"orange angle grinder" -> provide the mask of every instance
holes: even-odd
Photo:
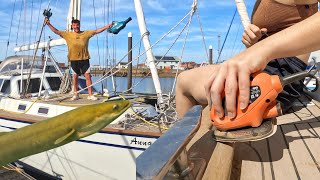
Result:
[[[271,75],[261,72],[254,73],[250,78],[250,98],[248,107],[243,110],[240,109],[239,100],[239,95],[237,101],[237,113],[236,118],[230,119],[225,111],[225,115],[221,120],[215,113],[214,107],[211,110],[210,115],[215,128],[214,133],[214,137],[217,141],[228,142],[234,142],[255,141],[264,139],[269,137],[276,132],[276,117],[282,114],[280,103],[275,102],[278,95],[283,89],[283,87],[295,81],[301,80],[306,77],[316,78],[307,71],[303,71],[281,78],[277,75]],[[225,104],[223,104],[224,108]]]

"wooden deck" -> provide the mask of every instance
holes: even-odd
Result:
[[[206,170],[202,179],[209,179],[258,180],[288,180],[302,179],[310,180],[315,179],[320,180],[320,142],[319,138],[320,132],[320,102],[311,101],[306,97],[297,100],[290,113],[277,118],[278,124],[278,131],[271,137],[262,141],[241,143],[231,143],[227,144],[214,142],[211,137],[206,134],[210,133],[209,117],[205,117],[208,113],[208,109],[204,109],[205,114],[202,120],[202,130],[200,129],[198,137],[195,141],[206,137],[206,140],[202,140],[202,144],[195,143],[189,146],[189,153],[191,157],[198,157],[205,158],[208,162]],[[211,157],[208,157],[208,154],[202,154],[201,150],[206,149],[211,153]],[[196,153],[197,149],[200,152]]]
[[[273,179],[288,179],[292,180],[297,179],[305,179],[309,180],[314,179],[320,180],[320,142],[319,138],[320,130],[320,104],[317,102],[309,102],[305,97],[296,103],[291,113],[278,118],[278,129],[275,135],[274,135],[268,139],[256,142],[244,143],[239,143],[235,145],[235,153],[233,165],[234,172],[231,175],[232,179],[260,179],[264,180]]]

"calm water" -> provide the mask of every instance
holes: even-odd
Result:
[[[132,86],[135,86],[132,91],[132,92],[137,93],[152,93],[152,94],[156,93],[155,90],[152,78],[150,77],[145,78],[137,77],[133,77],[132,84]],[[167,93],[171,92],[174,81],[174,78],[160,78],[160,82],[161,88],[163,93]],[[116,84],[116,90],[117,92],[121,92],[127,90],[128,82],[127,77],[114,77],[114,80]],[[109,78],[103,82],[103,86],[109,90],[109,92],[114,91],[111,78]],[[98,91],[101,91],[102,87],[101,83],[98,84],[94,86]],[[100,79],[99,75],[94,77],[92,77],[92,79],[93,83]],[[175,94],[175,90],[174,88],[174,92]],[[137,85],[135,84],[140,83]]]

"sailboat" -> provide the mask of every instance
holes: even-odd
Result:
[[[97,133],[77,141],[72,142],[64,146],[41,153],[20,159],[20,161],[29,165],[57,178],[68,179],[134,179],[135,175],[135,159],[156,140],[162,135],[158,128],[152,128],[152,127],[128,130],[118,125],[130,116],[135,115],[139,112],[144,111],[151,108],[152,106],[132,100],[133,104],[131,108],[125,112],[114,122]],[[14,48],[17,51],[34,50],[34,56],[13,56],[9,57],[1,64],[0,69],[1,92],[0,107],[0,132],[8,132],[48,118],[53,117],[89,103],[99,103],[82,99],[73,103],[67,98],[71,95],[62,95],[59,90],[61,83],[65,82],[64,73],[51,53],[50,48],[54,46],[67,44],[63,39],[59,39],[46,42],[41,42],[31,45],[25,45]],[[144,35],[143,40],[145,42],[151,70],[154,80],[158,101],[163,102],[159,80],[157,80],[157,72],[153,63],[153,55],[148,44],[148,37]],[[72,18],[80,19],[81,0],[70,0],[70,7],[68,15],[68,22],[70,23]],[[135,0],[135,5],[138,10],[137,13],[141,34],[146,33],[146,28],[144,20],[141,1]],[[37,56],[36,50],[40,48],[44,49],[45,53],[41,56]],[[79,80],[80,89],[85,89],[84,79]],[[126,99],[133,99],[127,96]]]

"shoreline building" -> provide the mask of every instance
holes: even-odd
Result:
[[[180,59],[176,56],[154,56],[154,58],[155,64],[157,69],[179,69],[183,70],[183,68],[179,67],[179,63]],[[146,61],[145,65],[148,67],[149,67]]]

